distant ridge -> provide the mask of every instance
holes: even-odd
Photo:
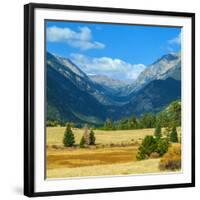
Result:
[[[180,74],[181,70],[181,62],[179,54],[168,54],[159,59],[142,72],[139,76],[134,85],[129,85],[118,80],[111,79],[105,76],[88,76],[69,59],[60,57],[47,52],[47,120],[55,120],[64,122],[69,121],[80,123],[102,124],[108,117],[116,120],[133,115],[134,114],[139,116],[147,112],[155,113],[160,111],[172,101],[177,100],[181,98],[181,78]]]
[[[132,85],[128,86],[127,91],[127,93],[130,93],[135,92],[139,90],[150,82],[154,80],[164,80],[170,77],[175,79],[176,80],[181,80],[181,54],[179,53],[170,53],[163,56],[156,61],[145,69],[143,72],[141,72],[137,79]]]

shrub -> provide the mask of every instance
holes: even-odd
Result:
[[[86,143],[85,138],[83,136],[80,141],[80,148],[84,148]]]
[[[57,150],[61,150],[65,148],[63,146],[52,144],[54,145],[48,146],[50,147]]]
[[[137,157],[136,155],[137,160],[142,160],[148,158],[153,151],[154,153],[157,147],[157,143],[156,139],[152,136],[146,136],[143,140],[138,150]]]
[[[157,141],[157,147],[155,151],[161,156],[163,156],[168,150],[169,144],[167,139],[160,139],[158,140]]]
[[[180,145],[172,146],[171,146],[167,152],[167,153],[164,154],[160,161],[159,166],[160,170],[177,170],[181,168],[181,145],[179,144]]]
[[[114,143],[110,143],[110,147],[114,147],[116,145]]]
[[[57,145],[52,145],[51,147],[54,149],[59,149],[59,146]]]
[[[172,129],[170,136],[170,141],[173,142],[178,142],[178,137],[175,125]]]
[[[158,139],[152,136],[146,136],[143,140],[138,150],[137,157],[136,155],[137,160],[141,160],[146,159],[153,156],[150,155],[153,153],[160,156],[155,156],[157,157],[161,156],[165,153],[167,152],[169,145],[168,140],[163,138]]]
[[[96,140],[94,131],[92,130],[90,130],[89,136],[89,140],[90,144],[89,142],[90,145],[95,145],[95,140]]]
[[[70,124],[67,124],[64,135],[63,142],[64,146],[67,147],[72,147],[74,145],[75,141],[74,135],[71,129],[71,128]]]

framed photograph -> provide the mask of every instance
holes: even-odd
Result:
[[[195,13],[190,13],[140,10],[113,8],[44,4],[29,4],[24,6],[24,194],[31,197],[36,196],[59,195],[138,190],[185,187],[195,187],[195,100],[194,96],[195,51]]]

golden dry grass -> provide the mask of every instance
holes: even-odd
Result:
[[[126,130],[107,131],[99,130],[95,130],[96,142],[100,148],[87,148],[83,149],[77,148],[64,148],[62,143],[65,127],[48,127],[46,135],[47,153],[46,159],[47,167],[47,178],[62,178],[69,177],[92,176],[114,175],[133,174],[146,173],[150,173],[159,172],[159,159],[153,159],[142,161],[136,161],[136,157],[137,151],[139,144],[146,135],[154,135],[154,129]],[[75,138],[76,144],[79,144],[81,138],[84,130],[74,128],[73,131]],[[111,147],[110,148],[111,144],[119,144],[119,147]],[[178,128],[178,132],[180,136],[180,128]],[[105,148],[101,148],[103,144]]]
[[[97,144],[104,144],[104,145],[113,143],[114,144],[128,143],[136,141],[140,141],[147,135],[153,135],[154,131],[154,129],[141,129],[139,130],[120,130],[110,131],[98,130],[94,130]],[[62,142],[65,129],[65,127],[48,127],[46,133],[47,145],[63,145]],[[81,129],[73,128],[75,129],[72,129],[75,136],[75,138],[76,144],[80,144],[79,143],[84,131]]]
[[[98,176],[115,175],[123,175],[134,174],[153,173],[160,172],[159,168],[158,167],[159,163],[159,159],[151,159],[147,160],[134,162],[122,163],[118,164],[98,165],[81,167],[73,168],[59,168],[51,169],[47,170],[47,178],[55,178],[76,177]]]
[[[91,149],[67,149],[60,150],[48,149],[47,152],[47,169],[60,168],[66,167],[67,168],[73,168],[86,166],[97,165],[102,165],[119,163],[123,163],[133,161],[137,160],[136,159],[137,147],[120,147],[122,148],[116,147],[118,148],[113,148]]]
[[[128,143],[136,141],[141,142],[143,138],[147,135],[153,135],[154,133],[154,129],[140,129],[136,130],[120,130],[110,131],[98,130],[94,130],[97,144],[104,144],[104,145],[113,143],[114,144]],[[66,127],[47,127],[46,132],[46,144],[49,145],[59,145],[63,146],[63,144],[62,144],[65,128]],[[83,129],[73,128],[73,132],[75,136],[75,138],[76,144],[80,144],[79,143],[84,131]],[[177,128],[178,133],[180,136],[180,128],[181,127]]]

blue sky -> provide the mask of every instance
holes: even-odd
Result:
[[[138,74],[152,63],[165,54],[172,52],[180,51],[181,46],[180,43],[181,30],[180,28],[148,26],[109,24],[82,23],[72,22],[64,22],[48,21],[46,24],[46,47],[49,52],[65,57],[69,58],[83,70],[86,74],[99,74],[106,75],[112,78],[125,79],[133,79],[137,78]]]

